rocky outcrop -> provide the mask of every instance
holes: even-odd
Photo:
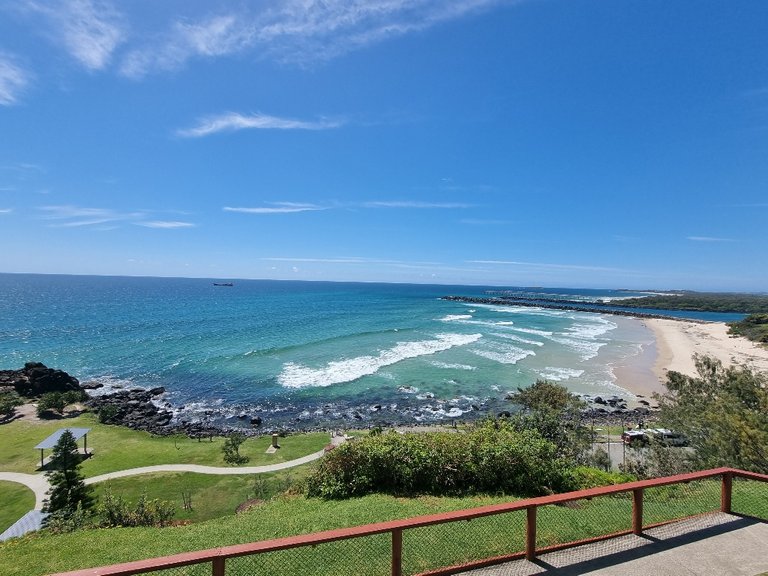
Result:
[[[39,362],[28,362],[21,370],[0,370],[0,386],[12,386],[18,394],[24,397],[38,397],[45,393],[56,392],[81,391],[82,389],[78,379],[61,370],[52,369]]]
[[[163,387],[150,390],[139,389],[123,390],[111,394],[92,397],[87,404],[99,415],[99,419],[104,423],[121,425],[132,429],[148,431],[155,434],[168,434],[166,430],[174,415],[170,411],[159,408],[152,400],[166,391]]]

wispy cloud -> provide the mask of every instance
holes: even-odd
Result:
[[[190,18],[174,20],[160,42],[133,50],[125,58],[121,66],[122,73],[130,77],[139,78],[149,73],[182,67],[189,59],[219,57],[249,51],[256,52],[260,57],[303,66],[324,61],[392,38],[419,31],[501,4],[512,3],[518,0],[286,0],[269,4],[270,8],[259,12],[249,9],[219,13],[194,20]]]
[[[107,0],[56,0],[54,1],[33,1],[26,3],[29,9],[46,17],[50,24],[49,33],[66,48],[69,54],[88,70],[102,70],[108,65],[116,48],[126,39],[127,31],[122,14]]]
[[[136,222],[136,226],[137,225],[149,228],[165,229],[188,228],[197,226],[193,223],[181,221],[158,221],[144,221]]]
[[[582,265],[543,263],[515,261],[497,260],[470,260],[469,263],[477,264],[496,265],[503,265],[524,267],[540,269],[561,270],[596,271],[605,272],[625,272],[627,271],[617,268]]]
[[[90,227],[104,230],[104,224],[113,224],[109,229],[113,229],[122,224],[132,224],[145,227],[167,229],[195,227],[194,223],[178,221],[151,220],[149,211],[143,211],[122,212],[107,208],[94,208],[69,205],[51,205],[38,208],[43,214],[43,219],[51,221],[50,226],[64,228]]]
[[[13,212],[13,209],[9,208],[0,208],[0,214],[8,214]]]
[[[369,208],[405,208],[428,209],[454,209],[471,208],[472,204],[449,202],[433,202],[402,200],[395,200],[393,201],[372,201],[363,203],[363,206]]]
[[[0,52],[0,105],[5,106],[10,106],[18,103],[19,98],[30,82],[31,74],[17,63],[15,58],[8,54]]]
[[[322,120],[316,121],[306,121],[260,114],[245,115],[234,112],[228,112],[223,114],[201,118],[194,127],[177,131],[178,135],[184,137],[204,137],[220,132],[227,132],[249,129],[274,130],[321,130],[339,127],[341,123],[337,121]]]
[[[734,242],[737,240],[730,238],[715,237],[703,236],[688,236],[686,240],[697,242]]]
[[[226,206],[222,209],[227,212],[233,212],[251,214],[277,214],[296,213],[310,211],[318,211],[327,209],[319,205],[284,202],[279,202],[265,207],[232,207]]]

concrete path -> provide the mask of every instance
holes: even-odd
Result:
[[[165,472],[188,472],[217,475],[256,474],[274,472],[306,464],[321,458],[325,453],[324,449],[309,455],[280,463],[260,466],[242,467],[217,467],[189,464],[175,464],[141,467],[117,471],[85,479],[85,484],[89,485],[111,479],[150,473]],[[9,472],[0,472],[0,479],[25,485],[34,492],[36,501],[33,512],[41,511],[50,486],[44,473],[32,474]],[[8,537],[19,536],[27,532],[40,529],[40,521],[26,521],[27,518],[39,519],[39,514],[28,513],[7,531],[3,535],[11,533]],[[331,439],[331,444],[336,446],[344,442],[348,437],[334,435]]]
[[[43,505],[49,485],[44,474],[30,474],[10,472],[0,472],[0,480],[18,483],[25,485],[34,492],[36,500],[34,510],[42,510]]]
[[[217,467],[189,464],[174,464],[149,466],[117,471],[85,479],[87,485],[98,483],[106,480],[142,474],[162,472],[191,472],[203,474],[222,475],[255,474],[273,472],[309,463],[322,457],[326,451],[322,450],[304,457],[280,463],[268,465],[247,467]]]
[[[715,513],[647,530],[643,536],[630,535],[542,555],[533,562],[519,560],[491,567],[464,572],[460,576],[575,576],[579,575],[602,576],[755,576],[768,572],[768,523],[753,519],[719,513]]]

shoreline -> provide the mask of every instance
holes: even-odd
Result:
[[[703,324],[687,321],[659,319],[644,319],[643,323],[655,333],[659,353],[654,366],[654,371],[658,379],[665,382],[667,371],[675,371],[692,376],[697,376],[693,358],[694,354],[710,356],[720,360],[725,367],[745,365],[762,372],[768,372],[768,350],[742,336],[735,336],[728,334],[728,325],[719,321]]]

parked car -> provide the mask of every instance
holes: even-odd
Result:
[[[627,430],[622,433],[622,440],[625,444],[637,446],[638,445],[643,445],[648,442],[648,438],[646,435],[644,430]]]
[[[682,434],[663,428],[657,428],[655,429],[651,429],[646,431],[647,434],[664,445],[669,446],[687,446],[688,444],[687,438]]]

